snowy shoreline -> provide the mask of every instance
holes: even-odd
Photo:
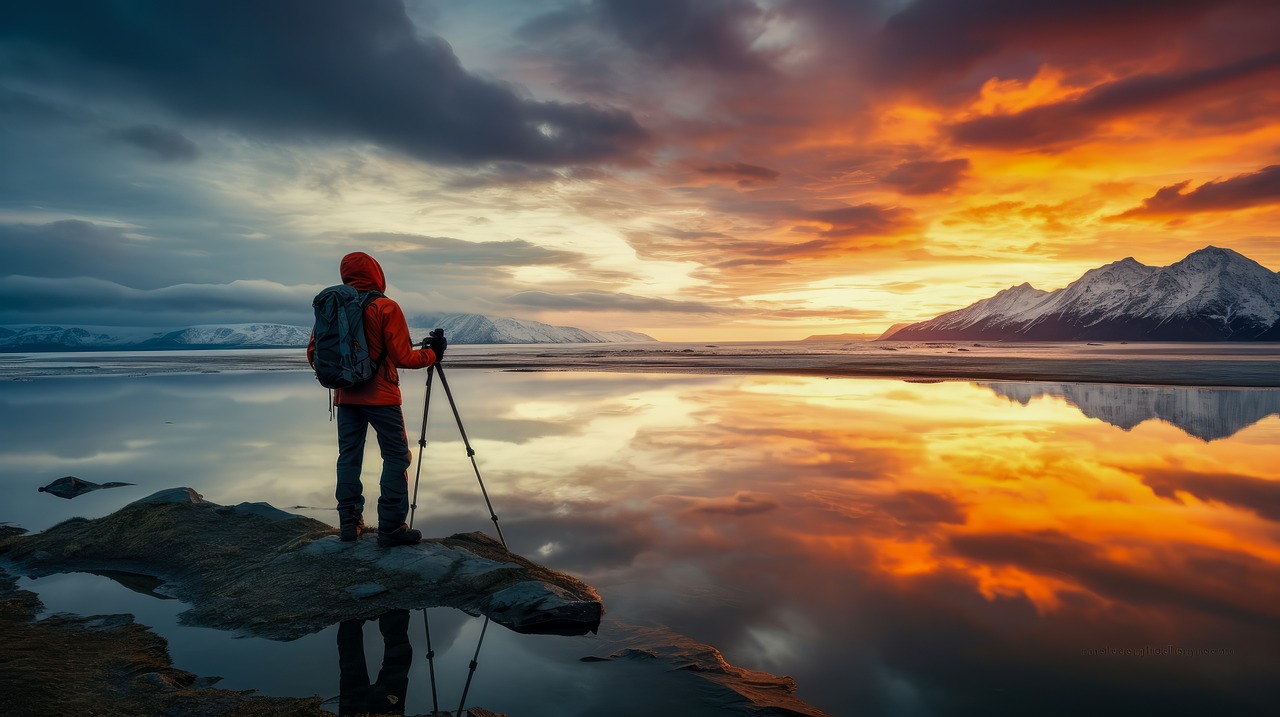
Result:
[[[595,371],[645,373],[780,374],[849,378],[868,377],[913,380],[993,380],[1215,387],[1280,388],[1280,344],[1040,344],[1036,345],[866,342],[830,345],[792,342],[772,344],[626,344],[603,347],[596,345],[478,345],[451,347],[445,364],[451,368],[532,371]],[[300,349],[202,350],[183,351],[79,352],[0,355],[0,380],[28,380],[84,376],[143,376],[159,374],[310,370]]]

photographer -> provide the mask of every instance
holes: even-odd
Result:
[[[425,368],[437,362],[447,346],[441,331],[423,343],[422,348],[414,348],[403,312],[396,302],[382,295],[387,285],[381,265],[368,254],[357,252],[345,255],[340,264],[341,282],[372,298],[363,308],[364,330],[369,355],[376,368],[371,378],[351,386],[337,389],[334,401],[336,408],[339,453],[336,469],[336,495],[342,541],[357,541],[364,529],[363,512],[364,502],[361,472],[367,431],[371,425],[376,433],[383,462],[377,511],[379,545],[385,547],[420,543],[421,533],[408,527],[405,521],[409,509],[407,471],[412,459],[406,436],[397,368]],[[313,335],[308,351],[308,360],[315,366],[316,339]]]

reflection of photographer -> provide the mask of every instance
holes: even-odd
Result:
[[[366,620],[349,620],[340,623],[337,639],[340,673],[339,715],[390,714],[404,714],[409,669],[412,659],[412,649],[408,637],[409,611],[397,610],[383,615],[377,619],[384,644],[384,656],[377,679],[371,686],[364,651],[363,627]]]

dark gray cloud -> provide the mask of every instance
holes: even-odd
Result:
[[[585,258],[582,254],[544,247],[521,239],[483,242],[475,242],[446,237],[385,233],[362,233],[352,237],[359,242],[388,242],[415,244],[415,249],[401,249],[383,253],[384,258],[391,259],[398,265],[408,262],[432,266],[511,267],[542,265],[568,265],[584,263]]]
[[[607,33],[644,57],[668,66],[710,70],[726,74],[760,73],[770,71],[770,58],[752,49],[752,43],[762,30],[763,10],[750,0],[596,0],[587,4],[567,7],[536,17],[521,28],[518,34],[526,40],[537,41],[559,40],[576,29],[593,28]],[[575,68],[586,75],[598,73],[600,68],[583,65]]]
[[[888,207],[871,203],[864,203],[856,205],[838,204],[821,207],[814,207],[801,202],[786,200],[754,201],[742,199],[734,199],[716,203],[715,207],[726,213],[758,217],[782,223],[826,224],[826,229],[817,229],[816,232],[825,237],[877,236],[897,233],[914,225],[914,218],[910,210],[898,207]]]
[[[5,260],[0,266],[0,275],[20,274],[25,275],[59,277],[98,276],[108,273],[119,275],[136,256],[139,242],[131,239],[120,228],[99,226],[89,222],[76,220],[64,220],[39,225],[23,224],[0,225],[0,246]]]
[[[1152,196],[1144,200],[1141,206],[1124,212],[1120,217],[1164,217],[1205,212],[1241,209],[1254,206],[1280,204],[1280,165],[1270,165],[1255,172],[1209,182],[1189,191],[1185,191],[1190,182],[1186,181],[1163,187]]]
[[[1050,0],[1023,2],[1019,0],[918,0],[904,4],[886,22],[874,42],[872,72],[879,81],[902,87],[915,87],[944,78],[961,78],[981,62],[1000,55],[1025,54],[1043,58],[1049,53],[1059,58],[1078,53],[1078,60],[1097,59],[1102,53],[1129,52],[1136,46],[1146,46],[1163,41],[1168,35],[1157,30],[1187,25],[1223,7],[1264,4],[1237,0]],[[832,0],[824,4],[870,5]],[[1033,71],[1038,62],[1025,68]]]
[[[82,93],[112,98],[135,97],[190,119],[268,138],[320,137],[371,141],[419,158],[456,163],[502,160],[547,164],[628,160],[649,140],[647,134],[628,112],[595,106],[530,100],[514,87],[468,74],[445,41],[413,25],[399,0],[369,0],[361,3],[233,0],[187,2],[47,2],[8,7],[0,35],[0,73],[30,83],[65,86]]]
[[[834,208],[802,211],[792,215],[798,219],[825,223],[831,226],[821,233],[825,236],[835,237],[884,235],[897,232],[912,224],[911,213],[907,210],[895,207],[885,207],[869,203],[864,203],[859,205]]]
[[[736,180],[738,186],[747,187],[765,183],[775,182],[782,176],[779,171],[766,167],[740,162],[732,162],[728,163],[718,163],[699,167],[695,170],[700,174],[715,177],[722,177]]]
[[[896,520],[906,523],[936,523],[965,524],[966,517],[964,509],[950,498],[926,491],[912,490],[901,490],[879,502],[878,508]]]
[[[1280,481],[1237,474],[1197,473],[1181,469],[1157,470],[1151,469],[1142,474],[1142,480],[1156,495],[1170,500],[1183,501],[1177,494],[1183,492],[1200,500],[1220,502],[1252,512],[1268,520],[1280,522]]]
[[[198,158],[199,151],[195,143],[176,130],[154,124],[136,124],[111,128],[109,120],[93,110],[6,87],[0,86],[0,115],[12,121],[36,126],[43,130],[58,126],[97,127],[103,130],[102,135],[108,143],[120,143],[140,149],[156,158],[168,161],[189,161]]]
[[[171,161],[193,161],[198,157],[199,151],[196,144],[177,131],[152,124],[138,124],[112,131],[110,136],[124,143],[141,149],[162,160]]]
[[[732,73],[766,71],[769,66],[767,60],[751,48],[751,42],[759,32],[763,12],[756,4],[747,0],[598,0],[590,6],[601,22],[633,49],[670,64],[705,68]]]
[[[682,512],[694,515],[740,517],[760,515],[778,510],[780,504],[769,495],[739,492],[732,496],[712,498],[694,498],[672,497],[667,501],[678,505],[688,505]]]
[[[146,228],[110,226],[79,220],[63,220],[39,224],[0,224],[0,277],[8,275],[55,278],[89,277],[136,289],[149,290],[177,284],[222,284],[234,279],[264,279],[299,282],[330,273],[336,274],[336,267],[343,250],[337,248],[306,252],[286,241],[266,242],[244,236],[242,227],[217,224],[193,229],[185,217],[175,224],[163,219],[155,219],[156,226]]]
[[[87,111],[31,93],[0,86],[0,114],[10,121],[17,120],[40,123],[45,125],[60,123],[81,123],[89,120],[91,116]]]
[[[630,294],[593,291],[559,294],[542,291],[524,291],[505,298],[506,302],[515,305],[548,309],[583,311],[607,311],[662,312],[712,314],[727,313],[727,309],[706,303],[689,301],[678,301],[654,297],[643,297]]]
[[[1137,75],[1097,86],[1076,98],[1038,106],[1013,114],[984,116],[951,125],[950,131],[954,139],[963,144],[1001,148],[1048,147],[1087,138],[1101,122],[1118,117],[1155,110],[1202,94],[1220,90],[1233,83],[1259,79],[1267,75],[1280,74],[1280,52],[1271,52],[1220,65],[1206,68]]]
[[[287,286],[273,282],[237,280],[224,284],[181,284],[146,290],[133,288],[100,279],[86,278],[53,278],[10,275],[0,279],[0,324],[44,323],[126,325],[179,325],[194,320],[216,323],[236,323],[250,321],[275,321],[293,324],[310,324],[310,301],[319,287],[313,286]]]
[[[904,161],[883,177],[882,181],[894,187],[901,193],[911,195],[923,195],[941,193],[951,190],[966,176],[971,164],[967,157],[941,161]]]
[[[1013,565],[1034,574],[1070,575],[1098,595],[1139,605],[1156,606],[1165,605],[1234,618],[1242,617],[1273,625],[1277,623],[1273,605],[1262,596],[1270,585],[1272,573],[1263,560],[1246,554],[1199,546],[1188,546],[1181,558],[1186,567],[1181,571],[1168,571],[1164,565],[1118,563],[1108,557],[1103,547],[1053,530],[960,535],[950,537],[949,545],[958,554],[987,563]]]

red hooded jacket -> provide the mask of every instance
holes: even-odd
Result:
[[[373,378],[356,386],[337,390],[334,401],[335,405],[400,405],[402,401],[397,368],[419,369],[432,365],[438,357],[429,349],[414,349],[404,315],[399,305],[389,298],[380,297],[365,307],[364,325],[369,351],[379,369]],[[386,282],[382,268],[374,258],[362,252],[347,254],[341,261],[340,272],[343,283],[362,291],[386,291]],[[313,357],[315,348],[313,334],[307,350],[308,360],[314,366]]]

